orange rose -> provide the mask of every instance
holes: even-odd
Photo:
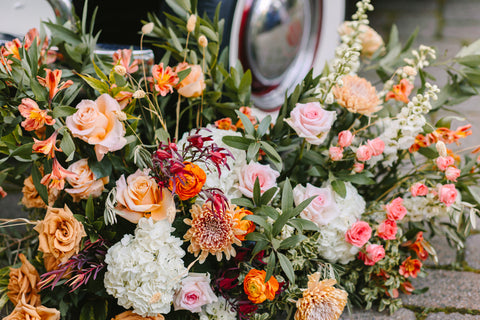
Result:
[[[165,319],[163,315],[159,314],[156,316],[152,316],[144,317],[134,313],[134,312],[129,310],[119,314],[110,320],[163,320]]]
[[[234,219],[237,221],[236,228],[241,230],[245,232],[244,233],[236,236],[239,240],[244,241],[246,235],[254,231],[255,231],[255,225],[252,221],[248,220],[242,220],[245,216],[249,215],[253,215],[254,214],[250,211],[243,208],[238,208],[238,206],[236,212],[235,210]]]
[[[8,289],[7,295],[15,306],[21,300],[22,294],[25,298],[26,302],[32,305],[40,305],[40,296],[37,290],[37,284],[40,280],[39,274],[35,268],[27,259],[23,254],[19,254],[19,257],[22,263],[21,267],[16,269],[10,268],[9,278]]]
[[[168,219],[171,223],[175,217],[176,212],[174,199],[170,191],[166,188],[160,188],[153,177],[148,176],[148,171],[137,170],[134,174],[132,174],[125,179],[123,174],[116,183],[117,192],[116,199],[118,204],[116,208],[119,215],[133,223],[137,223],[143,217],[150,217],[154,220]]]
[[[43,221],[39,222],[34,228],[39,234],[39,250],[45,253],[50,253],[57,259],[64,263],[75,254],[78,253],[81,240],[86,234],[83,226],[79,221],[74,218],[73,214],[67,206],[63,208],[48,208],[47,213]]]
[[[244,280],[244,290],[248,297],[248,299],[254,303],[261,303],[267,299],[271,301],[274,300],[276,292],[279,290],[279,284],[277,280],[272,276],[269,281],[265,283],[266,272],[263,270],[259,270],[253,269],[249,271]]]
[[[180,63],[174,70],[175,73],[185,70],[190,68],[190,73],[181,82],[177,84],[177,90],[180,95],[188,98],[193,97],[198,97],[202,95],[206,87],[204,79],[204,75],[202,69],[200,65],[190,65],[186,63]]]
[[[24,295],[18,303],[15,308],[9,316],[2,319],[5,320],[60,320],[60,312],[53,308],[49,308],[42,306],[34,306],[30,304],[26,303]]]
[[[73,202],[77,202],[83,199],[88,199],[90,195],[94,198],[99,197],[104,189],[104,185],[109,182],[109,177],[105,177],[97,179],[92,171],[88,165],[88,159],[82,159],[69,166],[67,170],[72,172],[76,174],[76,176],[68,177],[66,179],[68,183],[73,187],[65,190],[65,192],[69,193],[73,198]]]
[[[28,208],[47,208],[47,206],[42,199],[39,194],[34,185],[32,176],[30,176],[24,180],[24,186],[22,189],[23,196],[21,201],[23,205],[24,205]],[[59,194],[59,190],[52,188],[48,188],[48,199],[49,205],[53,205],[57,198]],[[43,176],[43,170],[41,169],[40,171]]]
[[[206,181],[206,175],[204,171],[198,166],[189,162],[185,162],[184,175],[184,179],[181,178],[176,180],[175,191],[178,195],[181,200],[187,200],[197,195],[201,190]],[[171,181],[170,188],[173,189],[173,185]]]

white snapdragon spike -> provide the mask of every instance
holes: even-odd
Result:
[[[178,238],[171,236],[171,232],[174,230],[166,220],[155,222],[151,219],[142,218],[139,222],[135,231],[135,236],[126,234],[121,240],[109,249],[105,258],[108,270],[105,274],[104,283],[107,293],[112,295],[116,298],[119,305],[127,309],[132,308],[135,313],[144,316],[154,316],[160,313],[165,314],[169,312],[175,291],[179,288],[183,277],[187,275],[188,271],[184,264],[182,259],[185,253],[181,246],[183,241]]]
[[[201,320],[237,320],[237,314],[230,304],[228,303],[226,299],[222,297],[218,297],[218,301],[212,303],[202,307],[202,311],[199,315]]]

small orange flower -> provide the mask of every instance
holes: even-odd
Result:
[[[128,91],[119,91],[114,97],[114,98],[119,104],[121,108],[122,109],[123,109],[129,104],[132,99],[133,95],[133,93]]]
[[[44,140],[38,140],[35,138],[33,138],[35,143],[34,144],[32,148],[34,153],[42,153],[46,155],[50,158],[55,158],[55,151],[57,151],[61,152],[62,150],[56,146],[58,131],[55,131],[48,139]]]
[[[428,259],[428,253],[425,249],[424,246],[429,244],[424,240],[423,233],[424,232],[418,232],[415,241],[408,241],[402,244],[402,246],[406,247],[409,249],[414,251],[419,259],[424,260]]]
[[[236,131],[236,125],[235,127],[232,123],[232,119],[227,117],[219,120],[215,121],[215,125],[218,129],[223,130],[231,130]]]
[[[244,106],[243,106],[239,108],[239,111],[247,116],[254,126],[257,122],[257,121],[255,117],[254,117],[252,113],[252,109],[248,107]],[[241,120],[239,119],[236,124],[235,126],[240,129],[244,129],[244,126]]]
[[[184,162],[185,166],[183,169],[183,178],[176,179],[175,192],[181,200],[187,200],[197,195],[201,190],[206,181],[206,175],[204,171],[198,166],[194,164],[189,162]],[[173,184],[171,180],[170,185],[170,189],[173,189]]]
[[[38,104],[33,100],[29,98],[23,98],[21,104],[17,107],[22,116],[26,118],[20,125],[28,131],[34,131],[42,128],[45,124],[50,125],[55,124],[55,120],[51,116],[47,115],[47,110],[43,110],[39,108]]]
[[[114,66],[118,64],[123,66],[124,67],[125,67],[127,73],[132,74],[130,73],[134,73],[138,70],[138,66],[139,60],[135,59],[133,60],[131,64],[130,63],[132,52],[132,50],[128,49],[124,49],[120,50],[119,48],[113,55]]]
[[[2,49],[2,55],[5,56],[13,55],[16,58],[20,60],[21,58],[19,52],[19,48],[23,47],[22,46],[22,44],[19,39],[18,40],[17,38],[13,40],[5,43],[5,45]]]
[[[406,278],[410,277],[416,278],[422,266],[422,264],[420,260],[416,259],[411,259],[410,255],[400,266],[399,273],[405,277]]]
[[[162,62],[158,65],[154,65],[152,69],[152,75],[154,80],[155,86],[155,90],[160,93],[161,96],[165,96],[169,93],[173,93],[173,87],[178,84],[179,79],[176,72],[172,68],[168,66],[165,69]]]
[[[0,186],[0,196],[1,198],[5,198],[7,196],[7,192],[5,191],[4,191],[3,187]]]
[[[337,101],[337,103],[351,112],[369,116],[374,113],[382,109],[381,102],[377,95],[375,87],[370,82],[364,78],[359,77],[355,75],[347,75],[342,78],[343,86],[335,86],[333,89],[333,93]]]
[[[266,271],[262,270],[251,269],[246,276],[244,280],[244,290],[248,297],[248,299],[254,303],[258,304],[263,302],[267,299],[271,301],[274,300],[276,292],[279,290],[279,284],[275,277],[271,276],[271,278],[265,283]]]
[[[240,229],[240,230],[244,231],[244,234],[238,235],[236,236],[239,240],[244,241],[246,235],[254,231],[255,231],[255,225],[252,221],[248,220],[242,220],[245,216],[254,214],[250,211],[245,209],[237,207],[235,211],[234,218],[237,222],[236,228]]]
[[[385,101],[392,99],[406,103],[410,101],[408,97],[413,89],[414,85],[410,83],[408,79],[402,79],[399,84],[393,86],[392,91],[388,92],[386,96]]]
[[[464,138],[472,134],[471,128],[472,126],[471,124],[467,124],[469,125],[462,126],[456,129],[455,133],[454,134],[456,139]]]
[[[37,79],[42,86],[46,87],[49,91],[49,99],[52,100],[55,95],[56,95],[58,91],[65,89],[69,87],[73,84],[73,80],[69,80],[65,82],[60,83],[62,72],[62,71],[57,69],[53,71],[49,69],[45,69],[46,73],[45,79],[37,75]]]
[[[68,177],[72,177],[76,176],[76,174],[72,172],[68,171],[62,167],[56,158],[55,157],[53,161],[52,172],[44,176],[41,181],[42,184],[47,185],[49,182],[48,188],[53,188],[59,190],[63,190],[65,183],[65,179]]]

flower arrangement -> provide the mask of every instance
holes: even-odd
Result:
[[[435,249],[427,242],[428,230],[444,235],[460,247],[479,216],[480,196],[476,187],[480,173],[478,148],[463,156],[450,145],[473,133],[467,124],[453,131],[450,116],[431,125],[429,114],[447,105],[453,105],[475,93],[479,44],[466,47],[451,61],[451,81],[441,89],[430,82],[426,68],[437,60],[434,49],[424,46],[411,50],[414,36],[402,47],[393,28],[388,45],[368,24],[367,12],[374,9],[368,0],[361,0],[353,17],[340,28],[341,40],[334,59],[316,78],[311,71],[286,99],[277,117],[256,118],[250,98],[251,73],[238,64],[228,70],[225,51],[220,52],[222,20],[201,18],[190,1],[180,1],[175,15],[167,15],[162,21],[152,14],[142,29],[142,38],[165,50],[157,65],[133,59],[130,50],[119,50],[111,58],[93,54],[97,36],[80,20],[74,25],[45,24],[52,32],[51,40],[36,30],[1,47],[0,63],[0,186],[18,185],[23,190],[22,204],[29,210],[30,218],[2,219],[2,268],[0,274],[0,306],[9,311],[6,319],[122,319],[338,319],[348,304],[394,310],[400,307],[399,290],[407,294],[418,293],[409,280],[422,275],[425,259],[436,259]],[[379,81],[374,84],[361,76],[366,69],[375,69]],[[8,227],[25,224],[24,235]]]

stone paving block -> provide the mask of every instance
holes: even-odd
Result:
[[[472,272],[462,272],[443,270],[427,270],[428,274],[426,278],[422,278],[412,279],[413,286],[417,289],[421,289],[429,286],[429,290],[424,294],[416,295],[402,296],[403,303],[406,305],[411,305],[434,308],[450,307],[480,310],[480,295],[479,293],[480,275]]]
[[[472,315],[456,313],[454,313],[446,314],[442,312],[440,313],[432,313],[427,316],[426,320],[472,320],[476,320],[480,319],[480,315]]]
[[[466,261],[470,267],[471,267],[475,269],[480,269],[480,234],[476,234],[471,236],[467,239],[466,248]]]
[[[456,249],[451,247],[444,236],[436,236],[428,240],[434,248],[437,254],[438,260],[438,265],[450,265],[455,262],[456,256]],[[426,262],[427,265],[434,265],[433,259],[429,258]]]
[[[343,320],[385,320],[389,319],[394,320],[415,320],[416,318],[414,312],[404,308],[397,310],[392,316],[387,313],[382,313],[370,310],[353,310],[352,314],[348,316],[348,312],[346,310],[340,319]]]

